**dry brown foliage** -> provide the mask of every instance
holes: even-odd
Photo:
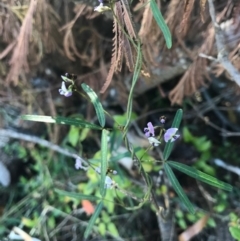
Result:
[[[202,22],[205,22],[205,8],[207,0],[201,0],[200,7],[201,5],[201,18]]]
[[[171,92],[170,91],[169,97],[172,103],[181,104],[184,97],[185,96],[189,96],[191,95],[198,90],[198,88],[204,85],[205,85],[205,80],[207,76],[206,68],[208,60],[204,58],[200,57],[196,57],[196,58],[193,63],[189,66],[187,70],[179,82]],[[206,53],[207,55],[211,53],[214,41],[214,32],[212,27],[207,33],[206,35],[206,39],[199,51],[199,53]]]
[[[172,0],[168,6],[168,9],[166,13],[166,21],[172,33],[177,39],[177,41],[173,47],[172,51],[177,47],[177,43],[180,45],[189,58],[193,61],[188,68],[183,76],[173,90],[170,92],[169,97],[172,104],[181,104],[184,97],[192,95],[197,89],[205,84],[208,77],[208,73],[207,66],[209,61],[198,56],[199,53],[203,53],[206,55],[213,55],[217,53],[213,47],[214,41],[214,33],[211,22],[209,20],[209,14],[206,10],[206,1],[201,0],[197,2],[193,1],[185,1],[185,5],[181,5],[178,1]],[[225,17],[225,20],[230,18],[237,19],[230,13],[229,15],[229,4],[231,9],[233,8],[234,2],[230,0],[218,5],[223,9],[220,13],[216,7],[219,21]],[[187,49],[184,43],[189,40],[195,43],[192,49]],[[202,22],[199,16],[197,19],[193,14],[199,6],[201,10],[200,14]],[[204,25],[206,26],[208,30],[204,35],[200,34],[203,33],[203,20],[208,23]],[[226,39],[226,46],[231,42]],[[237,36],[237,42],[239,42],[239,36]],[[197,56],[193,60],[192,56]],[[234,10],[238,9],[235,5]],[[228,37],[231,35],[227,32]]]
[[[195,0],[185,0],[184,5],[184,13],[180,26],[180,32],[182,32],[182,36],[186,36],[185,35],[187,31],[187,27],[188,29],[189,25],[190,16],[192,12],[194,6]]]
[[[134,41],[137,37],[137,35],[134,27],[130,10],[128,0],[122,0],[117,2],[114,6],[114,10],[113,31],[114,35],[113,42],[113,46],[111,64],[109,72],[106,81],[103,86],[100,92],[103,93],[106,91],[112,80],[114,73],[121,71],[123,59],[123,55],[125,57],[127,68],[132,72],[134,68],[135,56],[136,55],[129,39],[129,37]]]
[[[89,55],[85,53],[80,53],[77,48],[73,34],[73,28],[76,22],[80,16],[85,16],[88,18],[92,18],[96,16],[97,14],[93,12],[91,7],[90,7],[85,4],[76,4],[74,11],[76,14],[73,20],[72,20],[68,23],[62,27],[60,28],[60,32],[65,31],[63,43],[64,50],[66,55],[70,60],[74,61],[76,60],[75,56],[76,56],[81,59],[85,62],[85,65],[91,66],[94,61],[95,61],[96,57],[96,55],[94,51],[96,48],[95,49],[93,45],[92,51],[93,49],[92,54],[93,54],[90,58]]]
[[[54,30],[58,24],[59,18],[47,0],[43,0],[37,1],[24,2],[23,5],[16,6],[14,1],[8,3],[10,5],[2,5],[3,14],[0,23],[0,32],[2,35],[2,41],[8,45],[4,48],[0,54],[0,59],[6,58],[13,50],[11,58],[9,62],[10,68],[5,84],[7,85],[11,83],[17,85],[19,81],[19,75],[24,74],[29,72],[29,61],[31,66],[38,64],[44,56],[44,52],[48,53],[49,52],[54,51],[57,45],[54,39]]]
[[[155,0],[164,15],[173,37],[173,47],[170,51],[165,49],[165,42],[162,34],[153,17],[147,0],[141,0],[135,8],[142,8],[132,14],[128,0],[121,0],[114,3],[113,30],[114,35],[111,62],[109,68],[107,60],[101,57],[104,51],[99,46],[100,34],[89,25],[80,25],[84,19],[97,17],[99,13],[94,12],[93,8],[80,2],[74,5],[73,12],[68,11],[68,16],[62,16],[59,11],[60,7],[56,2],[50,4],[50,0],[22,1],[23,5],[16,6],[15,0],[9,0],[6,6],[0,6],[0,30],[1,40],[5,47],[0,50],[0,59],[9,60],[10,68],[5,84],[13,83],[17,85],[19,81],[19,76],[28,72],[30,67],[40,63],[46,53],[58,52],[64,57],[82,66],[95,67],[99,68],[99,64],[109,69],[105,83],[101,89],[101,93],[105,92],[113,78],[114,74],[121,72],[124,63],[129,71],[133,71],[136,58],[136,52],[132,41],[140,39],[143,53],[146,72],[149,80],[154,76],[153,72],[159,71],[159,81],[153,81],[155,86],[161,82],[161,69],[170,69],[179,66],[187,69],[178,83],[170,93],[169,97],[172,103],[181,104],[184,97],[191,95],[200,87],[206,84],[208,74],[207,65],[211,66],[210,71],[214,70],[218,74],[224,73],[222,67],[198,56],[199,53],[215,56],[217,51],[213,48],[214,40],[214,34],[211,28],[211,23],[208,11],[208,5],[206,0],[185,0],[181,5],[178,0],[165,1]],[[232,20],[231,25],[237,26],[230,31],[226,31],[226,43],[231,53],[229,57],[235,66],[239,66],[238,57],[239,31],[239,19],[240,5],[239,1],[228,0],[228,1],[219,0],[216,9],[218,16],[218,21]],[[138,34],[135,28],[133,18],[139,25]],[[78,39],[85,38],[86,33],[88,37],[84,44]],[[64,6],[68,6],[66,2],[60,1]]]
[[[7,83],[12,82],[16,85],[18,82],[18,77],[22,70],[23,71],[27,72],[29,71],[29,67],[28,63],[27,58],[29,51],[29,46],[30,38],[32,34],[32,30],[33,18],[37,5],[38,1],[31,1],[28,10],[21,26],[19,35],[17,39],[16,48],[15,46],[14,51],[9,63],[11,67],[11,68],[6,80]]]
[[[159,40],[161,32],[160,31],[158,26],[153,18],[152,12],[149,4],[147,4],[144,10],[142,19],[141,23],[141,27],[138,33],[142,43],[143,44],[142,49],[145,60],[148,66],[152,65],[156,65],[156,59],[158,55],[160,46],[159,45]],[[160,1],[157,1],[157,4],[160,5]],[[140,6],[140,3],[136,8]],[[147,1],[143,2],[146,3],[146,2]]]

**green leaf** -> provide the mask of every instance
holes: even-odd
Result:
[[[114,162],[115,162],[123,158],[129,157],[130,158],[131,157],[131,153],[128,151],[127,151],[123,153],[119,153],[114,156],[111,157],[109,161]]]
[[[182,109],[179,109],[176,113],[172,124],[172,128],[179,128],[182,118],[183,113]],[[174,142],[168,141],[166,145],[165,146],[163,153],[163,157],[166,162],[169,157],[172,151],[174,144]]]
[[[101,126],[104,127],[105,125],[105,117],[104,110],[101,103],[100,102],[96,94],[89,86],[84,83],[81,84],[81,85],[83,89],[89,97],[94,106],[97,116],[98,119]]]
[[[165,160],[166,162],[169,157],[172,151],[172,150],[174,143],[169,141],[168,141],[166,145],[165,146],[163,154],[164,161]]]
[[[185,142],[189,143],[193,142],[194,138],[195,138],[191,133],[187,127],[183,127],[182,134],[183,132],[183,138]]]
[[[79,200],[85,200],[96,201],[101,199],[100,197],[88,195],[82,194],[80,193],[70,192],[58,189],[54,189],[54,191],[60,195],[61,195],[73,198]]]
[[[197,137],[192,135],[188,129],[189,128],[184,127],[183,130],[183,138],[185,142],[192,143],[198,151],[203,152],[209,151],[210,150],[212,145],[211,141],[207,140],[207,137],[205,136]]]
[[[74,83],[73,79],[69,78],[65,76],[61,75],[61,78],[67,83],[69,83],[74,84]]]
[[[78,132],[80,132],[80,128],[79,128],[75,126],[71,126],[71,127],[68,134],[68,139],[70,143],[73,147],[77,147],[76,146],[78,142],[80,133]]]
[[[151,0],[150,3],[150,7],[151,9],[156,22],[163,33],[166,43],[168,49],[170,49],[172,46],[172,40],[171,33],[161,13],[158,8],[157,4],[156,4],[155,0]]]
[[[182,109],[178,109],[176,113],[172,124],[172,128],[179,128],[179,127],[181,123],[183,114],[183,110]]]
[[[135,87],[137,81],[142,67],[142,56],[141,45],[140,41],[138,41],[137,50],[137,57],[135,66],[133,75],[132,82],[130,90],[128,97],[127,112],[127,120],[124,129],[124,135],[126,135],[127,130],[131,120],[132,114],[132,106],[133,94]]]
[[[209,151],[212,145],[211,141],[207,140],[208,139],[204,136],[200,137],[196,137],[193,142],[194,144],[194,145],[199,152],[204,152]]]
[[[229,231],[230,231],[232,237],[238,241],[240,241],[240,229],[237,227],[229,227]]]
[[[103,202],[100,202],[97,206],[95,211],[90,220],[89,219],[89,223],[87,227],[87,228],[84,233],[84,238],[87,239],[93,227],[96,220],[100,214],[101,211],[103,206]]]
[[[168,164],[169,163],[164,163],[164,168],[167,176],[171,182],[172,184],[174,189],[183,203],[184,203],[187,209],[193,214],[195,213],[194,208],[192,204],[184,192],[176,177],[171,168]]]
[[[70,192],[58,189],[54,189],[55,192],[61,195],[64,195],[65,196],[74,198],[78,200],[85,200],[96,201],[101,199],[101,198],[96,196],[86,195],[79,193]]]
[[[69,125],[79,126],[85,128],[100,130],[102,129],[101,127],[91,123],[79,118],[73,118],[67,117],[69,118],[63,117],[53,117],[49,116],[33,115],[24,115],[20,117],[24,120],[32,121],[49,123],[53,123]]]
[[[106,224],[102,222],[98,225],[99,234],[100,233],[103,237],[106,233]]]
[[[119,237],[119,234],[117,229],[114,223],[112,223],[112,222],[108,224],[107,227],[108,230],[113,236],[118,237]]]
[[[181,163],[176,162],[172,161],[168,161],[168,164],[172,167],[194,178],[198,180],[206,183],[215,187],[228,191],[232,191],[232,187],[231,185],[221,181],[217,179],[216,178],[202,172],[194,168]]]
[[[105,181],[108,163],[107,163],[108,145],[107,136],[108,138],[108,131],[104,129],[102,130],[101,147],[101,176],[100,189],[100,193],[103,197],[104,196],[106,192],[105,191]]]

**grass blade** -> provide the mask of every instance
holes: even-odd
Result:
[[[94,106],[97,116],[98,119],[101,126],[104,127],[105,125],[105,115],[104,110],[101,103],[100,102],[96,94],[89,86],[84,83],[81,84],[81,85],[83,89],[89,97]]]
[[[97,206],[94,213],[89,221],[89,223],[86,230],[85,230],[84,234],[84,238],[87,239],[93,227],[96,220],[100,214],[101,211],[103,206],[103,202],[100,202]]]
[[[154,18],[162,32],[166,42],[167,47],[169,50],[172,46],[172,40],[171,33],[158,7],[155,1],[156,0],[151,0],[150,3],[150,7],[153,14]]]
[[[102,198],[99,197],[90,195],[86,195],[79,193],[70,192],[58,189],[54,189],[55,192],[61,195],[64,195],[65,196],[74,198],[78,200],[85,200],[96,201]]]
[[[108,164],[107,162],[108,146],[107,135],[108,131],[104,129],[102,130],[101,147],[101,174],[100,189],[100,193],[103,197],[104,196],[106,192],[105,191],[105,181],[107,169]]]
[[[42,116],[40,115],[24,115],[20,117],[24,120],[40,122],[51,123],[63,124],[68,125],[72,125],[85,128],[100,130],[102,129],[100,126],[96,125],[79,118],[61,117]]]
[[[176,162],[172,161],[168,161],[168,164],[172,167],[198,180],[206,183],[212,186],[228,191],[232,191],[232,187],[231,185],[221,181],[217,179],[216,178],[202,172],[194,168],[181,163]]]
[[[171,182],[172,184],[174,189],[183,203],[184,203],[187,209],[193,214],[195,213],[194,208],[192,204],[184,192],[176,177],[168,163],[164,163],[164,168],[167,176]]]
[[[128,98],[127,111],[127,120],[124,128],[124,132],[126,135],[127,130],[131,120],[132,110],[132,105],[133,95],[134,89],[140,73],[142,65],[142,57],[141,46],[140,42],[138,42],[137,51],[137,58],[134,70],[132,81],[132,83]]]

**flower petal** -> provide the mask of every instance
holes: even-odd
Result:
[[[75,161],[75,167],[78,171],[78,169],[82,169],[86,171],[88,168],[89,167],[84,167],[82,164],[82,159],[79,157],[77,157]]]
[[[170,128],[165,132],[164,137],[165,142],[167,142],[171,140],[171,142],[176,140],[173,138],[178,130],[178,128]]]
[[[155,136],[155,131],[153,126],[151,122],[148,122],[147,127],[148,125],[148,129],[150,133],[151,134],[153,135],[151,136]]]
[[[155,136],[155,131],[153,126],[151,122],[149,122],[148,121],[147,126],[149,126],[144,128],[145,135],[146,137]]]
[[[107,189],[111,188],[112,183],[113,183],[112,179],[108,176],[106,176],[105,181],[105,188],[107,188]]]
[[[62,83],[61,87],[62,91],[66,92],[67,90],[66,85],[64,81],[62,81]]]
[[[64,96],[66,97],[70,97],[72,95],[72,91],[68,90],[65,94]]]
[[[174,139],[171,141],[174,141],[180,137],[180,135],[174,135],[172,139]]]
[[[158,146],[161,142],[157,140],[157,139],[153,137],[149,137],[148,139],[150,144],[154,146]]]
[[[70,85],[69,89],[66,88],[66,85],[64,81],[63,81],[61,86],[61,90],[60,88],[59,91],[60,95],[65,95],[63,96],[68,97],[72,95],[72,90]]]
[[[82,168],[82,162],[80,158],[77,158],[75,162],[75,168],[78,169]]]

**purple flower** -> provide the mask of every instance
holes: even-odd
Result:
[[[112,188],[110,187],[114,184],[113,183],[112,179],[108,176],[106,176],[105,181],[105,186],[103,186],[107,189]]]
[[[160,122],[161,124],[165,124],[166,118],[165,116],[161,116],[160,118]]]
[[[149,137],[154,136],[155,136],[155,133],[154,128],[151,122],[149,122],[148,121],[147,126],[148,127],[144,128],[145,136],[149,138]]]
[[[82,169],[86,171],[88,168],[83,166],[82,163],[82,159],[79,157],[77,157],[75,163],[75,167],[78,171],[78,169]]]
[[[178,130],[178,128],[171,128],[169,129],[165,132],[164,137],[165,142],[171,141],[172,142],[176,140],[180,135],[176,135],[176,133]]]
[[[66,97],[70,97],[72,95],[72,91],[71,86],[67,89],[64,80],[62,83],[61,89],[59,89],[59,91],[60,95],[64,95]]]

